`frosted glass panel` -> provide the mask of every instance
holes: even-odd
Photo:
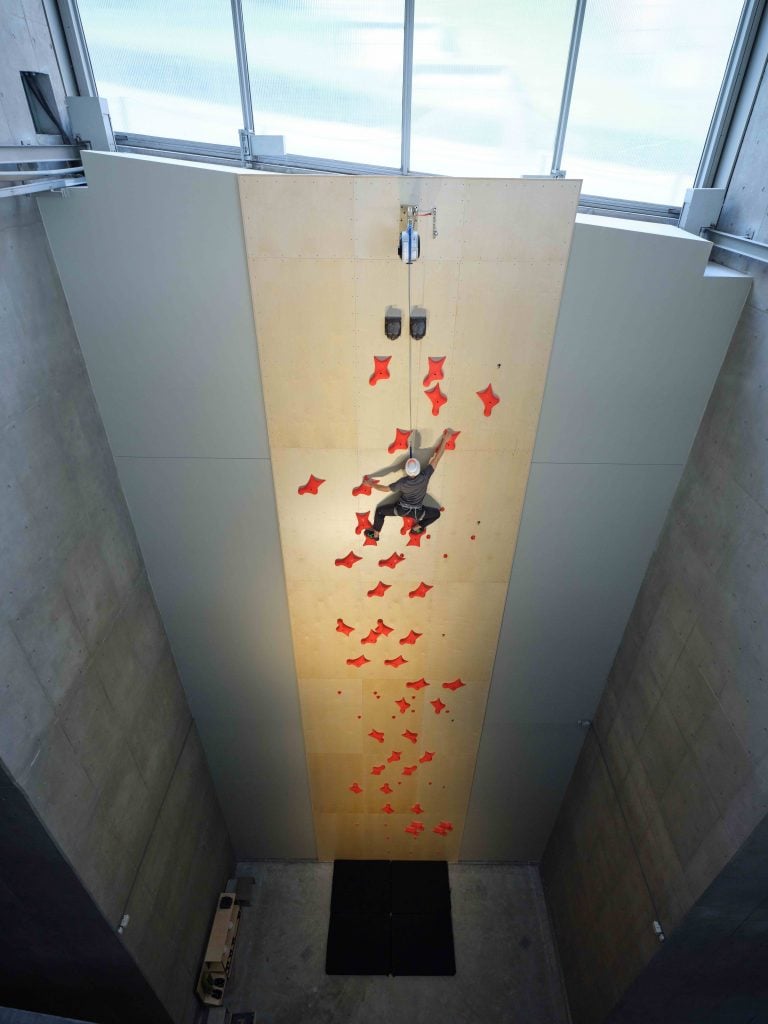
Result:
[[[244,14],[256,133],[284,135],[287,153],[399,168],[403,40],[403,0],[273,0],[244,0]]]
[[[513,176],[548,173],[550,169],[574,10],[574,0],[478,0],[416,0],[411,165],[414,171],[476,176]]]
[[[570,177],[583,177],[583,193],[680,206],[695,176],[742,6],[740,0],[636,0],[588,0],[562,165]]]
[[[79,0],[79,7],[99,94],[108,101],[113,127],[119,131],[239,146],[238,130],[242,124],[232,23],[229,0]]]

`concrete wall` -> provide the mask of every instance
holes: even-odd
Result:
[[[657,917],[668,934],[687,934],[693,906],[718,927],[730,910],[728,893],[712,904],[697,902],[768,812],[768,632],[768,437],[768,293],[765,270],[729,260],[730,265],[756,272],[756,285],[737,329],[612,668],[594,724],[581,755],[544,856],[542,871],[576,1024],[601,1021],[636,976],[633,999],[657,984],[655,973],[640,974],[658,948],[651,925]],[[763,85],[719,227],[768,241],[762,154],[768,102],[768,85]],[[616,1010],[615,1021],[662,1019],[667,1022],[704,1019],[704,1008],[695,1019],[667,1006],[658,1018],[632,1014],[643,1000]],[[757,1020],[745,1004],[738,1016],[716,1017],[719,994],[709,1000],[706,1020]],[[766,874],[766,858],[753,862],[753,870]]]
[[[34,199],[0,200],[0,660],[0,764],[26,797],[40,824],[91,897],[111,936],[126,911],[132,918],[122,940],[175,1020],[189,1020],[194,984],[217,891],[225,882],[233,861],[228,835],[141,558],[76,337]],[[43,9],[32,0],[3,9],[0,144],[35,140],[17,71],[56,70],[55,61],[42,62],[50,48]],[[36,886],[34,863],[29,864],[29,885]]]

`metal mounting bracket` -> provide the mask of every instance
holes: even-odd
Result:
[[[241,163],[243,167],[251,167],[261,158],[266,157],[285,156],[284,135],[260,135],[248,130],[240,129],[239,134],[241,157]]]

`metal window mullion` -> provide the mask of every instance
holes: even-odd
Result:
[[[77,5],[77,0],[57,0],[57,5],[62,28],[74,74],[78,92],[82,96],[98,96],[98,91],[82,24]]]
[[[571,38],[569,48],[564,83],[553,151],[551,175],[556,178],[562,176],[561,164],[573,90],[587,0],[576,0]]]
[[[401,123],[401,174],[409,174],[410,164],[411,125],[412,101],[414,32],[415,16],[415,0],[404,0],[404,35],[403,58],[402,110]]]
[[[245,35],[242,0],[231,0],[231,5],[234,36],[243,125],[243,131],[247,133],[253,133],[254,125],[253,106]]]

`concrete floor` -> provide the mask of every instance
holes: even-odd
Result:
[[[505,865],[459,865],[450,867],[457,976],[450,978],[332,977],[323,973],[332,879],[331,864],[258,862],[238,865],[238,875],[252,875],[256,880],[251,907],[244,908],[232,972],[225,1002],[230,1011],[255,1010],[257,1024],[434,1024],[565,1024],[569,1021],[537,867]]]

